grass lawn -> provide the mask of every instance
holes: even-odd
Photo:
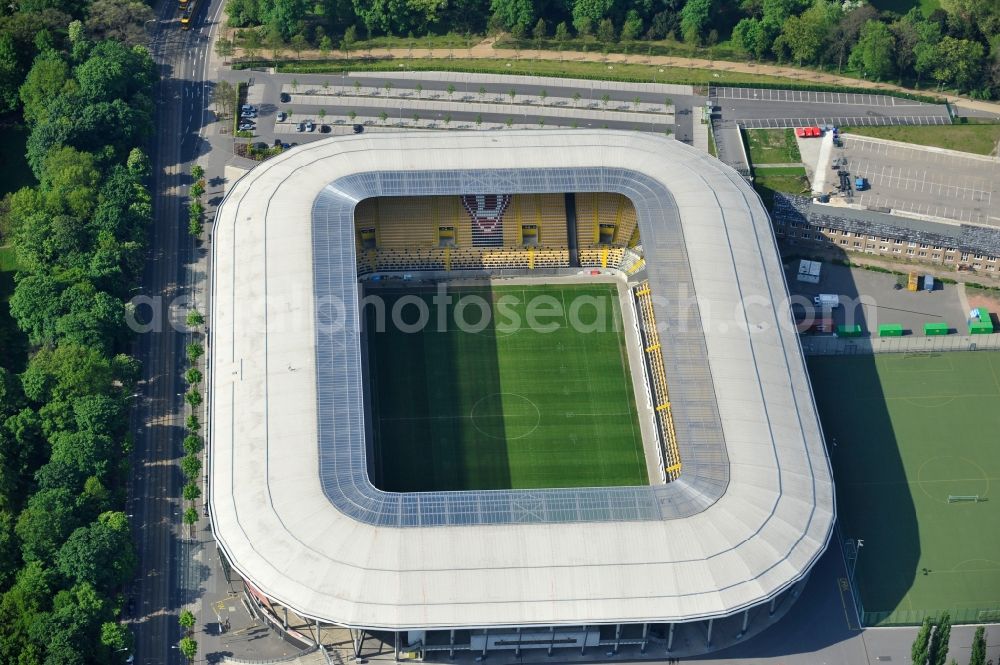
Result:
[[[1000,124],[970,124],[966,125],[918,126],[850,127],[841,128],[842,132],[928,146],[938,147],[983,155],[996,155],[997,141],[1000,141]]]
[[[552,488],[649,484],[623,335],[614,322],[620,319],[615,286],[601,285],[522,286],[449,288],[456,301],[467,295],[464,321],[479,322],[481,309],[473,303],[482,297],[492,313],[491,323],[479,332],[456,329],[453,305],[448,307],[448,329],[438,332],[433,290],[379,290],[388,313],[401,297],[416,295],[428,303],[431,324],[419,332],[405,333],[388,323],[383,332],[373,332],[374,308],[366,307],[375,430],[373,478],[377,486],[392,491]],[[562,314],[538,322],[555,324],[553,332],[527,326],[527,299],[536,307],[547,301],[568,311],[573,298],[595,298],[607,307],[604,332],[581,332],[571,328]],[[417,319],[416,307],[409,304],[402,314],[408,324]],[[593,322],[594,307],[581,309],[580,321]],[[509,325],[512,312],[526,325]]]
[[[9,246],[0,246],[0,366],[18,372],[23,370],[27,352],[27,338],[17,327],[14,321],[10,318],[8,302],[14,287],[13,277],[17,267],[13,248]]]
[[[801,156],[795,138],[794,129],[748,129],[746,133],[751,165],[801,163]]]
[[[734,72],[721,72],[709,70],[627,63],[616,63],[612,66],[599,62],[517,59],[405,58],[396,59],[345,60],[341,59],[296,62],[284,61],[277,63],[277,71],[284,73],[337,73],[355,71],[445,71],[542,76],[640,82],[664,82],[696,85],[734,83],[769,83],[801,86],[801,81],[772,76]],[[249,66],[249,63],[236,63],[236,68]]]
[[[804,167],[754,167],[754,185],[768,209],[772,209],[774,193],[779,192],[801,195],[810,195],[811,187]]]
[[[861,356],[810,358],[809,369],[834,468],[840,522],[843,538],[864,539],[856,571],[866,625],[914,624],[948,609],[957,622],[991,622],[1000,618],[1000,487],[1000,456],[996,452],[1000,413],[1000,352],[956,352],[934,354],[886,354]],[[978,496],[986,501],[949,502],[949,496]]]
[[[16,191],[20,188],[37,184],[25,158],[25,149],[29,131],[23,127],[9,127],[0,127],[0,171],[4,176],[0,183],[0,198],[10,192]]]

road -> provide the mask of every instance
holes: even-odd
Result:
[[[162,324],[138,336],[136,352],[143,363],[143,380],[132,416],[135,447],[132,459],[134,474],[130,493],[132,520],[139,546],[139,565],[132,592],[136,610],[133,623],[136,663],[164,665],[182,661],[175,646],[181,635],[176,616],[181,604],[188,600],[179,592],[181,568],[186,553],[181,530],[181,490],[184,480],[177,462],[181,456],[185,414],[181,376],[186,364],[184,349],[188,336],[175,330],[168,320],[172,314],[182,322],[186,309],[178,299],[189,295],[188,266],[197,258],[183,219],[185,175],[197,147],[205,101],[205,47],[208,38],[205,30],[179,31],[174,2],[165,0],[157,9],[158,21],[151,34],[151,48],[161,79],[155,92],[157,131],[150,150],[153,167],[154,220],[151,232],[151,250],[144,277],[142,294],[150,300],[153,314],[162,318]],[[216,0],[206,10],[216,13],[223,3]]]

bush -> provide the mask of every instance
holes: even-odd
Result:
[[[201,371],[196,368],[189,368],[185,373],[184,377],[187,383],[192,384],[197,384],[201,382],[203,378]]]

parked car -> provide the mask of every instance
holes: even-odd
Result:
[[[354,124],[353,127],[353,131],[356,135],[357,134],[363,133],[364,129],[364,126],[359,124]]]
[[[315,128],[314,124],[311,121],[307,121],[304,123],[305,127],[305,131],[308,132],[313,132]]]
[[[251,122],[241,122],[238,127],[239,131],[252,131],[255,129],[255,125]]]
[[[248,104],[243,104],[241,107],[241,113],[246,113],[250,112],[257,113],[258,111],[258,107]]]
[[[285,103],[290,102],[290,95],[287,93],[281,93],[279,97],[280,101]]]
[[[288,143],[281,143],[281,147],[283,150],[287,150],[292,146]]]
[[[278,122],[282,122],[286,120],[287,116],[287,114],[286,113],[282,111],[277,114],[277,120]]]
[[[255,149],[262,151],[264,151],[268,150],[270,146],[269,146],[264,142],[258,142],[254,144]]]
[[[305,123],[299,122],[296,126],[296,131],[301,132],[305,131]]]
[[[332,131],[330,126],[325,124],[320,126],[320,133],[329,133]]]

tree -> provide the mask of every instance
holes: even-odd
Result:
[[[384,84],[384,88],[386,92],[386,97],[390,96],[393,86],[392,82],[388,81],[387,80]]]
[[[186,609],[181,611],[178,618],[178,622],[188,635],[190,635],[196,622],[194,614],[189,610]]]
[[[589,34],[593,26],[598,24],[604,19],[609,18],[614,4],[613,0],[574,0],[572,11],[573,24],[581,34]]]
[[[616,35],[613,22],[608,17],[598,22],[597,33],[597,38],[600,42],[607,43],[611,43],[615,41]]]
[[[532,36],[539,44],[547,35],[547,26],[545,21],[543,18],[539,18],[532,30]]]
[[[192,662],[197,654],[198,648],[197,642],[192,637],[183,637],[178,644],[178,647],[184,657]]]
[[[447,88],[447,93],[450,99],[453,95],[456,90],[456,88],[453,84],[449,84]]]
[[[19,516],[15,528],[15,532],[20,540],[22,553],[25,561],[51,562],[75,528],[79,525],[79,519],[75,513],[74,495],[70,490],[63,488],[41,490],[32,495],[28,500],[26,506]]]
[[[630,9],[622,26],[621,35],[621,41],[633,41],[639,39],[643,29],[643,21],[640,15],[635,9]]]
[[[354,89],[355,91],[355,95],[359,94],[361,87],[361,83],[359,80],[355,80],[353,84]]]
[[[227,81],[219,81],[214,84],[212,99],[220,115],[228,116],[234,114],[237,97],[237,92],[235,87]]]
[[[603,94],[600,101],[601,101],[602,106],[606,109],[608,104],[609,103],[611,99],[609,94],[605,93],[606,94]]]
[[[188,434],[183,441],[183,447],[187,455],[195,455],[201,451],[203,447],[203,443],[201,437],[194,434]]]
[[[100,515],[97,521],[74,531],[59,550],[56,559],[57,567],[62,574],[78,583],[87,583],[102,593],[106,593],[125,582],[131,575],[136,562],[127,516],[120,512],[107,512]]]
[[[817,0],[814,4],[799,16],[791,16],[785,21],[781,35],[775,45],[775,51],[787,47],[793,57],[800,66],[805,62],[815,62],[819,54],[825,38],[839,17],[840,10],[838,6],[827,0]]]
[[[193,363],[197,361],[200,357],[204,355],[204,347],[200,344],[196,342],[192,342],[187,345],[186,350],[186,354],[189,361]]]
[[[569,40],[570,36],[568,26],[564,20],[556,25],[555,32],[555,39],[561,51],[565,48],[565,43]]]
[[[321,122],[324,120],[327,114],[325,108],[321,108],[318,113],[318,116]]]
[[[107,647],[113,652],[123,652],[129,650],[132,646],[132,635],[127,625],[114,620],[113,622],[104,622],[101,626],[101,644]]]
[[[733,41],[737,47],[752,55],[758,60],[766,54],[770,49],[772,41],[764,24],[760,19],[752,18],[744,18],[737,23],[733,31]]]
[[[575,108],[578,104],[578,103],[582,96],[580,92],[579,91],[575,91],[573,95],[574,106]]]
[[[193,482],[189,482],[184,486],[182,494],[184,499],[188,501],[192,501],[196,500],[201,496],[201,492],[197,484]]]
[[[146,42],[145,23],[155,20],[155,14],[150,6],[139,0],[94,0],[90,4],[86,26],[88,34],[97,42],[106,39],[115,39],[130,44],[142,44]]]
[[[201,430],[201,424],[196,414],[192,413],[187,416],[185,423],[186,428],[191,432],[196,433]]]
[[[263,39],[260,33],[256,28],[241,31],[240,34],[243,40],[243,46],[247,55],[247,59],[252,60],[256,58],[259,51],[263,45]]]
[[[508,93],[507,93],[511,100],[512,105],[513,104],[515,100],[517,93],[515,89],[511,88],[510,90],[509,88]]]
[[[451,123],[452,119],[452,118],[451,114],[446,114],[443,120],[445,125],[447,126]]]
[[[984,626],[977,626],[972,643],[969,665],[986,665],[986,639]]]
[[[491,0],[491,10],[506,30],[513,30],[519,28],[523,30],[532,23],[535,13],[533,0]]]
[[[712,6],[711,0],[688,0],[681,12],[681,21],[680,25],[684,41],[693,44],[701,44],[709,23]]]
[[[476,118],[475,119],[475,123],[478,129],[481,125],[483,120],[481,114],[477,114]]]
[[[306,38],[303,34],[297,33],[290,38],[290,46],[294,53],[295,53],[296,59],[300,59],[302,51],[306,49],[308,45]]]
[[[190,191],[191,196],[195,198],[200,198],[205,192],[205,184],[203,180],[198,180],[192,184]]]
[[[544,106],[545,102],[546,97],[547,98],[548,94],[546,89],[543,89],[539,91],[539,99],[540,103]]]
[[[18,88],[23,76],[23,70],[18,57],[17,48],[11,35],[7,34],[0,34],[0,113],[7,113],[16,109],[18,98]]]
[[[947,657],[949,646],[951,625],[950,614],[946,611],[940,617],[936,628],[931,639],[928,651],[928,665],[944,665],[947,661]]]
[[[876,20],[868,20],[861,31],[858,43],[851,51],[849,64],[852,68],[862,71],[865,76],[879,81],[891,74],[893,65],[894,38],[886,25]]]
[[[513,118],[508,117],[505,121],[505,124],[508,129],[512,127],[513,122]]]
[[[189,479],[196,479],[201,470],[202,466],[200,458],[195,455],[186,455],[181,461],[182,470]]]
[[[71,92],[77,85],[70,76],[68,65],[57,51],[45,51],[36,58],[21,87],[19,93],[23,106],[23,113],[26,121],[32,125],[48,117],[48,107],[52,100],[66,91]],[[2,46],[0,46],[0,60],[2,60]],[[0,70],[4,67],[0,63]]]
[[[193,408],[196,408],[203,403],[203,398],[200,392],[196,388],[191,388],[184,396],[186,402]]]
[[[638,110],[641,102],[641,97],[637,95],[632,100],[633,104],[633,108],[634,110]]]
[[[318,48],[320,52],[324,57],[328,56],[333,49],[333,41],[329,35],[325,35],[320,38],[318,45]]]
[[[925,617],[918,633],[911,647],[911,661],[913,665],[926,665],[929,642],[932,631],[932,623],[930,617]]]
[[[225,60],[233,55],[235,51],[235,46],[233,41],[224,37],[219,37],[216,42],[214,48],[216,55]]]
[[[357,42],[357,31],[356,27],[352,25],[345,30],[341,43],[342,43],[342,48],[349,57],[351,47]]]
[[[962,39],[957,39],[949,35],[942,38],[937,45],[937,52],[936,65],[933,71],[933,77],[942,85],[952,85],[961,90],[966,90],[973,86],[981,76],[984,53],[983,45],[973,41]]]

